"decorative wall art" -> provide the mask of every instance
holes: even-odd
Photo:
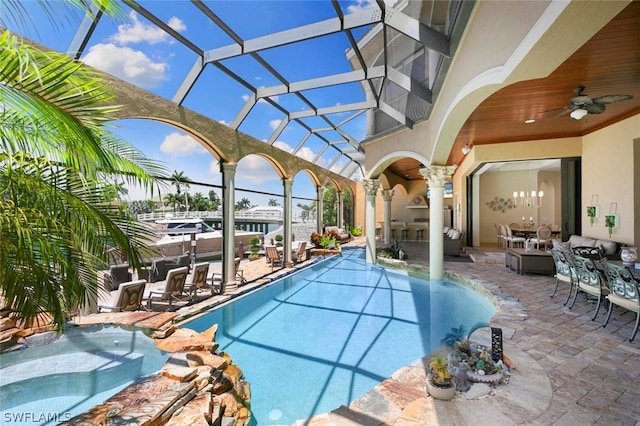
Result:
[[[591,226],[593,226],[595,219],[599,217],[599,209],[597,205],[591,205],[587,206],[587,215],[589,219]]]
[[[494,199],[487,202],[486,204],[491,210],[496,211],[500,211],[504,213],[509,210],[514,209],[516,206],[514,202],[511,198],[494,197]]]

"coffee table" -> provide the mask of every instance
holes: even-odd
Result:
[[[533,250],[527,251],[526,249],[518,248],[508,248],[505,255],[505,265],[519,274],[534,274],[553,275],[555,272],[555,265],[551,254],[545,251],[539,250]]]

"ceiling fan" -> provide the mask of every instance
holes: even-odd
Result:
[[[621,101],[632,99],[634,97],[630,95],[607,95],[595,98],[591,98],[584,93],[585,86],[580,86],[573,90],[576,95],[570,101],[570,106],[566,107],[564,111],[556,116],[557,117],[565,114],[569,111],[571,117],[577,120],[579,120],[589,114],[600,114],[605,111],[606,105]]]

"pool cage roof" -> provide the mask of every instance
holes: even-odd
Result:
[[[439,86],[442,82],[451,52],[450,39],[455,29],[464,26],[461,17],[462,1],[391,1],[351,2],[334,0],[321,2],[289,1],[248,2],[242,1],[211,1],[169,2],[124,0],[125,9],[133,20],[132,29],[139,23],[165,33],[182,52],[178,63],[171,65],[177,74],[171,94],[156,92],[178,104],[214,119],[213,106],[217,102],[225,102],[223,94],[230,86],[246,92],[237,106],[227,101],[227,110],[233,110],[232,118],[222,121],[235,130],[241,131],[346,177],[352,178],[362,171],[364,159],[363,141],[400,128],[411,128],[415,123],[427,118]],[[98,11],[94,17],[85,17],[77,29],[68,51],[81,60],[101,39],[93,35],[102,16]],[[248,26],[246,17],[261,12],[271,32],[265,32],[259,20]],[[189,31],[183,31],[188,22]]]

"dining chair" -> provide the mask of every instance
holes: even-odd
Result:
[[[551,232],[552,234],[551,228],[547,225],[543,225],[538,227],[536,231],[536,236],[528,240],[534,244],[535,248],[539,250],[541,245],[543,245],[545,249],[552,244],[551,239]]]
[[[570,248],[574,255],[577,255],[583,257],[589,258],[595,260],[599,260],[603,259],[602,251],[597,247],[579,246],[575,246]]]
[[[606,281],[600,271],[597,267],[593,259],[573,254],[572,258],[575,268],[577,281],[576,286],[576,291],[573,300],[570,305],[570,309],[572,309],[580,292],[583,292],[588,300],[588,295],[595,296],[597,300],[596,310],[592,318],[592,322],[596,318],[603,300],[610,293]]]
[[[577,280],[577,276],[574,265],[572,263],[569,259],[566,252],[558,249],[551,249],[551,253],[554,263],[556,271],[554,275],[555,277],[555,287],[550,297],[554,297],[558,288],[559,282],[563,282],[569,285],[569,289],[567,297],[564,303],[565,306],[568,303],[573,292],[573,288],[576,284]]]
[[[524,248],[524,247],[526,240],[524,237],[514,236],[510,227],[505,226],[506,231],[507,235],[506,239],[507,241],[507,247],[517,248],[516,247]]]
[[[606,318],[603,327],[607,325],[612,313],[613,305],[616,305],[636,313],[636,319],[634,328],[629,341],[633,341],[640,325],[640,284],[633,276],[630,270],[626,267],[615,264],[608,261],[602,262],[608,283],[610,292],[607,296],[607,300],[610,302]]]

